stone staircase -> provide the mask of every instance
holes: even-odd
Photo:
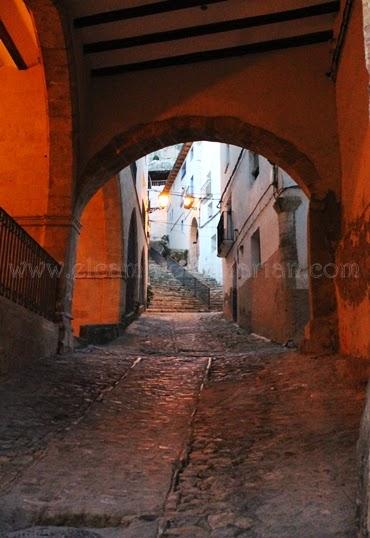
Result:
[[[205,284],[210,288],[210,310],[215,311],[223,311],[223,286],[216,281],[215,279],[193,270],[188,271],[199,280]]]
[[[200,301],[174,277],[165,265],[159,264],[151,259],[149,261],[149,271],[150,283],[153,294],[153,296],[147,311],[152,313],[169,312],[200,312],[209,310],[207,306]]]

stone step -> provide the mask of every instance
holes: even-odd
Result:
[[[208,311],[208,307],[194,296],[193,293],[182,285],[167,268],[165,265],[160,265],[150,260],[149,269],[150,283],[153,295],[148,311],[153,312],[195,312]]]

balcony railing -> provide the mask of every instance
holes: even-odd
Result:
[[[230,250],[234,242],[232,221],[231,214],[227,211],[222,211],[219,222],[217,228],[217,252],[219,257],[226,257]]]
[[[21,305],[34,312],[50,320],[55,321],[55,316],[58,284],[61,267],[21,226],[0,207],[0,294],[10,300]]]

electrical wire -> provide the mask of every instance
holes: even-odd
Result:
[[[192,227],[192,225],[179,222],[181,223],[176,222],[172,223],[167,221],[154,221],[149,219],[149,223],[158,224],[167,224],[167,225],[175,227],[178,226],[183,227],[181,226],[188,227]],[[207,229],[213,228],[211,229],[217,229],[217,226],[207,226]],[[204,230],[206,229],[200,226],[199,225],[198,229],[204,229]]]
[[[220,195],[215,197],[211,196],[207,196],[200,194],[198,194],[188,193],[188,196],[191,196],[200,200],[201,201],[209,200],[220,201]],[[169,197],[173,196],[177,196],[182,198],[186,197],[185,191],[184,193],[172,192],[171,190],[168,195]],[[153,189],[148,189],[159,194],[160,194],[160,191],[156,191]]]

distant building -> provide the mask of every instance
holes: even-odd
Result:
[[[182,144],[167,147],[157,151],[147,156],[148,176],[149,209],[150,213],[150,234],[151,240],[156,241],[161,239],[167,232],[167,208],[160,210],[158,198],[164,187],[168,177],[175,163],[182,145]]]
[[[187,268],[194,272],[198,272],[208,277],[212,277],[220,283],[222,282],[222,262],[217,256],[217,224],[220,211],[219,204],[221,189],[220,160],[220,144],[211,142],[195,142],[184,144],[174,168],[169,177],[165,187],[169,195],[169,203],[167,209],[167,226],[168,244],[171,249],[184,252]]]

